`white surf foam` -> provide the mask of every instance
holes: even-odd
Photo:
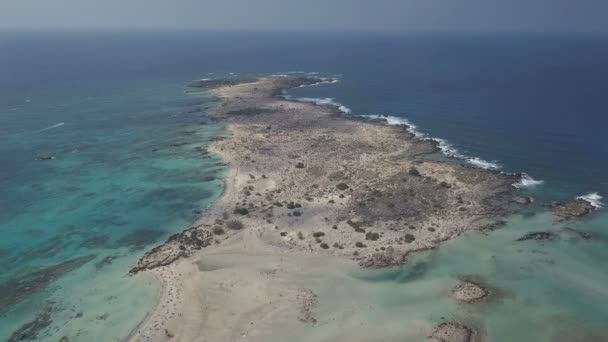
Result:
[[[52,129],[58,127],[59,127],[65,124],[65,123],[61,122],[63,123],[59,123],[42,129],[37,131],[37,132],[41,132]]]
[[[473,157],[467,156],[461,153],[444,139],[431,137],[426,134],[419,131],[416,125],[413,124],[406,119],[394,116],[384,115],[362,115],[362,117],[385,120],[388,125],[403,125],[407,126],[409,132],[413,134],[418,138],[422,140],[435,141],[438,145],[438,147],[445,156],[461,159],[477,167],[485,169],[500,169],[500,165],[496,161],[490,162],[477,157]]]
[[[520,174],[520,178],[519,182],[513,184],[514,187],[519,188],[524,188],[533,187],[544,183],[544,181],[542,180],[537,180],[525,173]]]
[[[350,114],[351,113],[351,109],[335,101],[334,98],[309,98],[303,97],[305,98],[297,98],[294,100],[301,102],[305,102],[314,103],[318,105],[327,105],[336,107],[342,112],[346,114]],[[288,95],[284,95],[284,98],[288,99],[292,98]]]
[[[324,84],[335,84],[339,82],[340,82],[340,80],[336,78],[321,78],[320,81],[314,83],[308,84],[304,84],[297,87],[297,88],[312,87]]]
[[[604,197],[595,192],[591,193],[589,193],[582,196],[576,197],[576,199],[580,199],[589,202],[594,208],[598,209],[603,207],[603,202],[602,204],[601,199]]]

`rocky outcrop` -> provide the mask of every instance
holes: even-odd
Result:
[[[525,205],[533,203],[534,200],[530,197],[524,196],[516,196],[512,198],[512,200],[513,202],[521,205]]]
[[[560,218],[565,220],[569,219],[576,218],[586,215],[592,212],[595,208],[591,203],[585,200],[581,199],[576,199],[576,200],[555,206],[552,210]]]
[[[478,332],[472,328],[464,324],[457,322],[444,322],[435,327],[433,333],[429,336],[429,340],[435,342],[478,342],[480,341]]]
[[[464,303],[473,303],[483,299],[489,296],[490,291],[480,284],[468,280],[464,280],[452,290],[452,297],[459,302]]]
[[[168,265],[181,258],[189,257],[194,252],[210,245],[213,239],[213,233],[200,227],[193,227],[180,233],[175,234],[168,239],[165,243],[154,248],[146,253],[128,273],[135,274],[141,271]]]

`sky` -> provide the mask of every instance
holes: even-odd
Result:
[[[529,32],[608,33],[608,0],[197,0],[0,0],[0,29],[25,29],[32,30],[63,29],[138,29],[175,29],[218,31],[312,31],[417,32],[421,31],[490,32]]]

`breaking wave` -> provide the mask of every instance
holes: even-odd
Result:
[[[480,168],[487,169],[492,169],[496,170],[500,169],[500,165],[495,161],[487,161],[480,158],[467,156],[458,151],[457,149],[444,139],[431,137],[424,133],[418,131],[417,126],[413,124],[406,119],[394,116],[380,115],[360,115],[363,117],[383,120],[390,125],[403,125],[407,126],[408,131],[421,140],[433,141],[437,143],[438,147],[442,152],[446,156],[464,160],[469,163]]]
[[[576,199],[580,199],[589,202],[594,208],[598,209],[603,207],[603,202],[602,204],[601,200],[603,197],[596,192],[591,192],[593,193],[589,193],[582,196],[576,197]]]
[[[41,132],[52,129],[58,127],[63,126],[65,123],[62,122],[39,130],[36,132]]]
[[[521,173],[520,178],[521,176],[520,181],[512,185],[518,188],[524,188],[531,187],[542,184],[545,182],[542,180],[537,180],[525,173]]]
[[[295,98],[295,99],[288,95],[283,95],[284,99],[292,100],[300,102],[304,102],[313,103],[317,105],[328,106],[332,106],[338,108],[342,112],[346,114],[351,114],[351,109],[334,100],[334,98],[306,98],[308,97],[300,98]]]

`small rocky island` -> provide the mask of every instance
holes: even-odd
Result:
[[[596,209],[590,202],[583,199],[578,199],[562,204],[556,206],[551,210],[561,219],[566,220],[581,217],[586,215],[590,213]]]
[[[482,285],[472,281],[468,280],[464,280],[456,286],[452,291],[452,298],[459,302],[464,303],[473,303],[488,297],[490,291]]]

